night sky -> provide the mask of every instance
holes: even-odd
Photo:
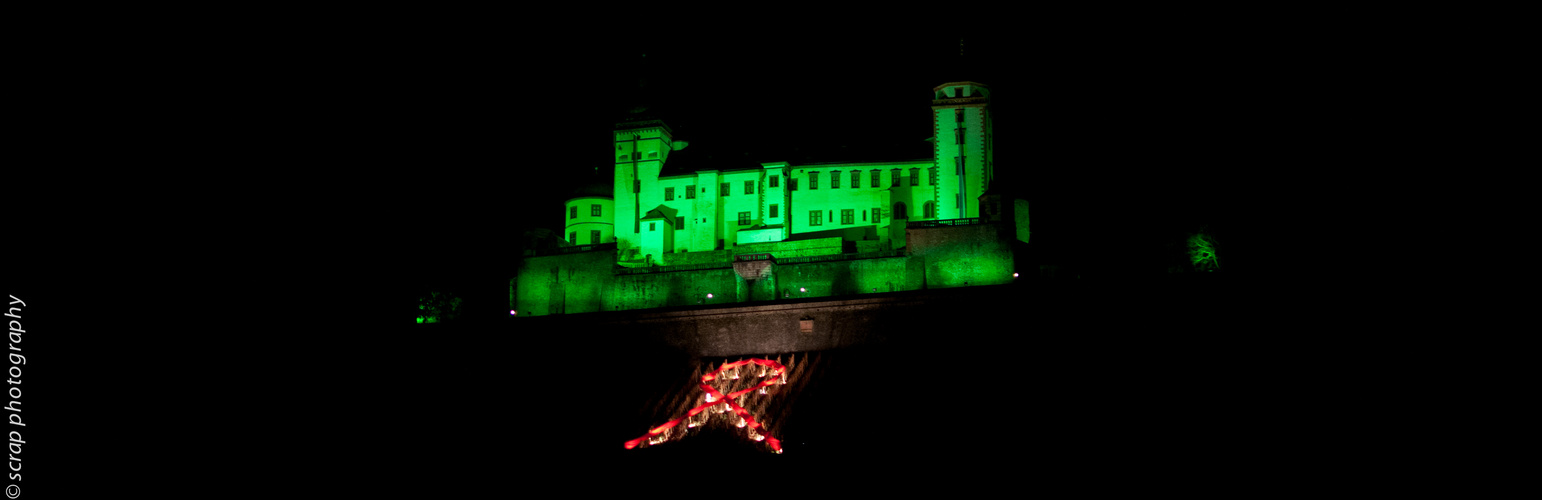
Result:
[[[97,338],[135,344],[134,351],[196,352],[193,369],[167,363],[164,377],[128,377],[98,369],[79,370],[81,387],[98,387],[100,375],[178,395],[245,392],[193,386],[234,365],[263,391],[305,387],[317,394],[261,417],[307,423],[304,411],[322,415],[347,383],[380,384],[381,363],[415,364],[422,339],[388,336],[357,322],[374,320],[410,328],[417,295],[428,289],[454,289],[477,315],[501,317],[521,233],[538,228],[561,230],[564,199],[589,176],[612,165],[612,126],[637,99],[646,100],[697,153],[731,164],[766,162],[869,161],[927,157],[932,87],[966,79],[991,87],[997,180],[1029,200],[1037,263],[1076,266],[1090,278],[1159,274],[1166,247],[1206,224],[1221,241],[1219,258],[1228,275],[1264,274],[1271,265],[1257,257],[1259,199],[1310,204],[1316,195],[1296,188],[1356,159],[1335,155],[1333,144],[1352,139],[1359,115],[1336,94],[1370,95],[1375,89],[1348,87],[1362,53],[1331,56],[1308,27],[1263,26],[1255,17],[1216,24],[1179,14],[1063,17],[1035,12],[1012,29],[963,33],[956,31],[892,26],[786,23],[774,26],[620,24],[601,31],[535,15],[441,22],[404,16],[386,24],[362,16],[301,31],[281,22],[222,38],[179,34],[158,45],[93,44],[78,57],[49,59],[87,72],[86,76],[38,70],[36,80],[69,92],[26,131],[55,142],[6,182],[19,196],[10,205],[11,249],[28,310],[38,380],[70,381],[46,362],[73,357]],[[261,359],[260,370],[230,363],[242,355]],[[85,401],[78,390],[58,389],[52,398]],[[988,17],[992,13],[968,8],[957,19]],[[971,25],[938,11],[938,23]],[[659,15],[687,19],[689,14],[661,9]],[[458,358],[445,346],[439,364]],[[179,413],[145,411],[146,420]],[[187,379],[188,389],[162,386]]]
[[[408,212],[416,247],[439,263],[419,271],[432,278],[485,273],[507,274],[520,231],[530,228],[560,229],[563,199],[595,169],[609,176],[612,125],[633,102],[645,101],[691,146],[685,151],[735,165],[765,161],[889,160],[929,156],[930,88],[947,81],[974,80],[992,87],[997,181],[1025,194],[1031,205],[1034,240],[1043,261],[1115,273],[1150,269],[1164,245],[1207,224],[1224,241],[1241,238],[1239,198],[1290,162],[1305,93],[1280,91],[1299,76],[1289,51],[1276,42],[1238,32],[1174,31],[1097,24],[1013,33],[965,34],[962,59],[958,34],[874,35],[878,32],[800,31],[797,37],[770,37],[750,29],[639,37],[630,34],[439,40],[420,46],[407,45],[385,70],[381,120],[390,123],[383,162],[411,164],[412,179],[392,201]],[[492,50],[492,42],[522,43],[517,50]]]

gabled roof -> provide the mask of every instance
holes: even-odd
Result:
[[[674,224],[677,217],[677,210],[660,204],[659,206],[648,211],[640,220],[657,220],[661,219],[672,225]]]

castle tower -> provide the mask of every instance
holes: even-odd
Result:
[[[564,239],[574,245],[582,245],[611,243],[615,241],[614,215],[614,204],[612,198],[612,189],[608,182],[602,183],[596,180],[587,183],[574,190],[565,205],[567,211],[564,232]]]
[[[934,121],[934,160],[937,167],[934,182],[937,187],[933,194],[939,219],[980,217],[978,198],[990,185],[993,178],[993,157],[991,119],[989,107],[989,89],[981,83],[965,81],[946,83],[934,88],[932,106]]]
[[[641,246],[642,216],[663,202],[663,190],[658,184],[660,172],[669,152],[673,150],[673,132],[660,120],[647,113],[646,108],[639,107],[615,127],[614,142],[616,159],[614,172],[615,240],[624,260],[629,260],[628,251]]]

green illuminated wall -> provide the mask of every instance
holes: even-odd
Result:
[[[640,111],[616,126],[614,147],[616,156],[612,230],[624,265],[638,265],[645,254],[654,254],[658,263],[670,264],[669,255],[686,252],[703,252],[782,240],[793,235],[849,227],[873,227],[872,239],[886,243],[903,234],[902,225],[892,221],[978,217],[977,199],[988,188],[993,175],[989,88],[976,82],[952,82],[933,88],[934,158],[905,162],[792,165],[786,162],[763,163],[760,169],[722,170],[709,169],[660,177],[671,151],[683,150],[687,142],[674,140],[670,127]],[[679,220],[674,238],[655,238],[653,242],[667,245],[643,251],[643,214],[663,208],[673,210]],[[756,227],[741,240],[738,232]],[[891,247],[903,247],[905,242],[894,242]]]
[[[1013,206],[1013,218],[1015,225],[1015,235],[1018,240],[1024,243],[1030,243],[1031,232],[1030,229],[1029,208],[1028,201],[1023,199],[1012,200]]]
[[[1010,239],[1002,237],[1005,227],[993,224],[975,224],[971,225],[908,229],[908,252],[913,256],[925,259],[926,288],[939,288],[1010,283],[1013,279],[1012,274],[1016,272]]]
[[[952,82],[933,88],[933,158],[913,161],[795,165],[785,162],[763,163],[760,168],[729,170],[707,169],[661,176],[671,153],[686,149],[687,141],[675,140],[670,127],[638,110],[614,128],[615,170],[612,198],[574,198],[565,208],[563,237],[581,244],[615,241],[617,250],[526,258],[511,297],[520,316],[575,313],[781,299],[786,297],[817,297],[1010,282],[1014,271],[1011,240],[1029,241],[1026,202],[1008,202],[1009,208],[990,224],[907,229],[908,221],[982,217],[980,199],[994,178],[989,88],[976,82]],[[769,253],[782,260],[855,253],[867,258],[900,247],[908,250],[905,256],[776,265],[774,276],[747,282],[727,266],[735,255]],[[652,267],[649,272],[618,274],[615,267]],[[592,216],[593,204],[602,204],[600,217]],[[591,230],[601,232],[600,241],[592,241]]]
[[[934,194],[940,219],[979,217],[978,206],[975,202],[985,191],[993,178],[993,149],[988,86],[974,82],[950,82],[934,88],[933,112],[934,128],[934,161],[938,169],[938,186]],[[957,158],[963,158],[963,166],[960,170]]]
[[[870,293],[1010,283],[1015,270],[1009,239],[1001,236],[1011,229],[989,224],[911,229],[910,255],[776,265],[772,277],[748,282],[729,267],[678,271],[665,267],[649,273],[615,274],[613,252],[601,251],[527,258],[522,266],[516,294],[519,316],[531,316],[734,303],[738,302],[855,295]]]
[[[595,251],[549,256],[524,258],[520,268],[516,294],[517,302],[516,310],[520,316],[532,316],[594,312],[601,310],[602,300],[615,260],[615,254],[610,251]]]
[[[839,237],[830,237],[815,239],[739,245],[734,250],[734,255],[769,253],[778,258],[788,258],[838,254],[842,253],[843,239]]]
[[[608,198],[592,196],[573,198],[566,202],[565,222],[563,238],[575,245],[610,243],[615,241],[614,226],[615,215],[613,201]],[[599,231],[600,236],[598,240],[592,239],[593,231]],[[599,206],[600,216],[593,215],[595,206]]]
[[[656,120],[639,120],[618,124],[614,137],[616,160],[614,172],[615,185],[612,198],[615,205],[614,231],[618,248],[624,251],[635,250],[641,243],[639,219],[645,213],[661,204],[663,200],[663,191],[659,181],[660,171],[670,152],[675,149],[672,132],[665,124]]]
[[[622,275],[613,275],[603,305],[608,310],[648,309],[663,307],[737,303],[738,276],[731,268],[703,270]],[[715,295],[712,299],[705,298],[708,293]]]
[[[783,294],[789,294],[791,298],[828,297],[878,292],[917,290],[922,288],[925,270],[921,259],[906,256],[896,257],[781,265],[776,268],[778,286]]]

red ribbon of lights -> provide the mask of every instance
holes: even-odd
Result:
[[[686,416],[675,419],[651,429],[644,436],[625,442],[625,449],[632,449],[648,438],[656,436],[707,409],[720,404],[727,404],[736,415],[745,420],[747,428],[752,430],[761,428],[761,424],[755,421],[752,415],[734,401],[737,397],[770,385],[780,383],[780,376],[786,372],[785,366],[775,361],[757,358],[729,363],[725,363],[718,369],[702,376],[702,381],[699,385],[709,396],[709,402],[689,410]],[[716,379],[721,372],[752,363],[771,368],[768,378],[757,385],[725,395],[706,383]],[[781,453],[780,441],[767,434],[763,434],[766,442],[775,453]]]

